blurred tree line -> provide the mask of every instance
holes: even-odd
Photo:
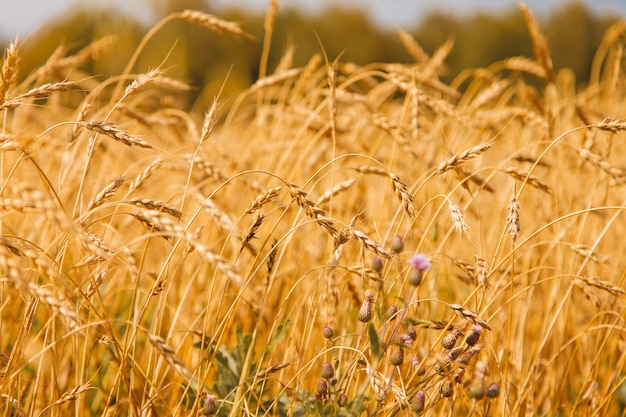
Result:
[[[194,101],[198,94],[213,95],[224,83],[226,93],[247,87],[257,79],[262,46],[264,16],[233,8],[218,13],[207,0],[151,0],[150,6],[157,19],[176,11],[191,9],[212,13],[223,19],[240,23],[245,31],[255,36],[257,40],[237,39],[177,19],[166,24],[148,44],[133,71],[142,72],[160,65],[171,76],[187,81],[196,87]],[[268,68],[270,74],[287,49],[294,47],[294,66],[304,65],[312,55],[324,49],[331,60],[341,55],[341,60],[363,65],[374,62],[412,62],[395,31],[378,28],[362,10],[332,7],[317,15],[307,15],[295,9],[280,9],[276,22]],[[496,61],[516,55],[532,56],[531,40],[520,12],[515,8],[506,13],[494,14],[481,13],[460,17],[437,12],[424,17],[411,28],[402,28],[413,35],[426,52],[431,53],[451,37],[455,46],[446,61],[446,72],[439,76],[448,82],[463,69],[487,66]],[[115,35],[115,43],[96,60],[81,70],[102,79],[121,72],[148,28],[129,17],[109,12],[83,10],[70,11],[63,19],[56,19],[28,38],[21,48],[20,77],[24,77],[45,62],[61,43],[69,54],[78,51],[94,40],[107,35]],[[610,16],[596,16],[584,4],[573,2],[565,5],[540,21],[549,43],[555,68],[570,67],[581,84],[587,80],[594,54],[606,29],[618,19]]]

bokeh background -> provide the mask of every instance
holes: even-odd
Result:
[[[201,10],[238,23],[257,39],[232,39],[180,21],[169,22],[149,44],[134,70],[140,72],[159,66],[167,70],[168,75],[187,81],[195,87],[188,97],[189,103],[202,106],[222,88],[225,96],[247,87],[257,79],[262,46],[264,13],[270,0],[109,0],[105,1],[43,0],[12,1],[0,0],[0,40],[5,44],[19,36],[21,43],[20,77],[24,78],[48,59],[61,45],[68,54],[76,52],[96,39],[111,36],[112,46],[94,62],[88,72],[102,79],[120,73],[146,31],[160,19],[172,12],[187,9]],[[464,69],[485,66],[510,56],[532,55],[531,41],[516,1],[486,0],[450,0],[438,1],[394,0],[282,0],[280,4],[268,68],[270,74],[287,50],[293,49],[293,66],[304,65],[313,54],[325,51],[330,59],[340,56],[342,61],[362,65],[374,62],[410,62],[411,58],[401,44],[396,31],[400,28],[412,34],[426,52],[431,53],[450,38],[455,42],[440,78],[449,83]],[[547,37],[556,69],[567,67],[573,70],[578,84],[584,84],[588,78],[593,56],[606,29],[614,22],[626,17],[626,2],[619,0],[566,1],[562,0],[527,0],[528,5],[540,22]]]

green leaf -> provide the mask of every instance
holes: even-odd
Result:
[[[382,355],[382,350],[381,343],[374,325],[370,322],[368,325],[368,334],[370,341],[371,348],[371,352],[373,356],[376,360],[380,359]]]
[[[270,347],[272,347],[280,343],[281,342],[286,338],[288,331],[290,327],[290,319],[288,319],[281,323],[279,324],[276,329],[272,337],[272,339],[270,343]]]

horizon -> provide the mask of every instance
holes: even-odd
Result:
[[[439,10],[443,10],[454,15],[468,15],[487,12],[498,14],[517,8],[518,1],[470,0],[456,0],[415,2],[404,0],[389,2],[381,0],[346,0],[342,1],[284,0],[280,3],[280,9],[296,7],[305,13],[312,14],[319,13],[331,6],[341,5],[348,7],[356,7],[366,12],[374,25],[388,30],[399,26],[406,29],[416,25],[416,21],[427,14]],[[61,17],[77,7],[90,8],[75,0],[60,0],[52,2],[39,0],[31,0],[17,3],[0,0],[4,12],[0,17],[0,39],[11,39],[18,35],[22,39],[32,34],[57,18]],[[548,14],[570,3],[582,3],[595,14],[604,15],[616,14],[626,18],[626,3],[618,0],[585,1],[567,0],[529,0],[525,2],[533,13],[540,16]],[[99,8],[116,10],[144,24],[149,25],[155,22],[156,18],[152,13],[149,0],[128,2],[121,0],[108,0],[98,4]],[[244,8],[254,13],[262,13],[267,6],[268,0],[214,0],[209,3],[219,11],[229,7]]]

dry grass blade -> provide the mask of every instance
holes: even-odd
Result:
[[[447,160],[441,163],[440,164],[434,174],[441,174],[451,169],[455,168],[476,157],[482,154],[492,147],[490,142],[486,142],[475,146],[469,149],[456,154]]]
[[[137,137],[131,135],[127,132],[116,127],[113,123],[101,121],[96,121],[94,122],[87,122],[83,124],[87,129],[105,135],[123,143],[124,144],[130,147],[136,146],[147,149],[152,149],[152,146],[147,142]]]

